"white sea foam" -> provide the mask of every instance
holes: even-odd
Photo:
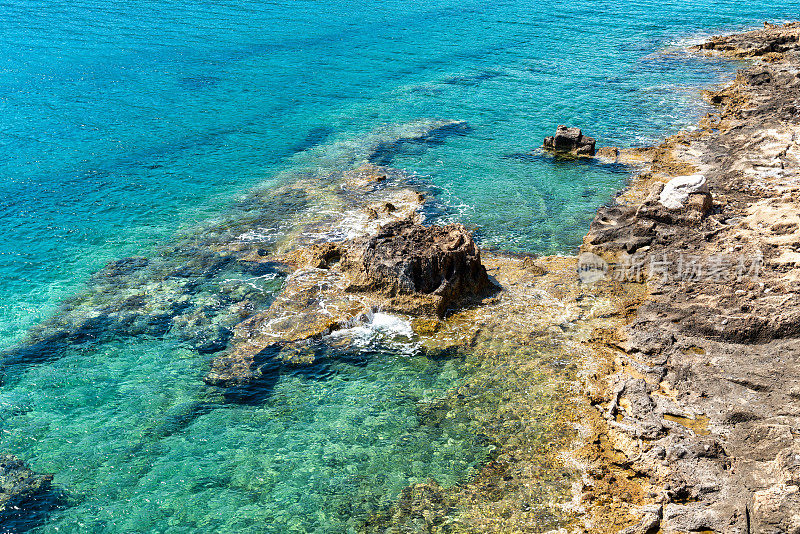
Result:
[[[364,350],[384,347],[403,354],[413,354],[419,350],[419,343],[413,339],[414,334],[409,320],[393,315],[381,312],[370,312],[356,320],[356,324],[348,328],[338,330],[330,334],[330,338],[337,339],[345,338],[350,340],[353,347]]]

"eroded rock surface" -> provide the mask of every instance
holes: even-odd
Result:
[[[800,115],[796,108],[800,87],[799,24],[791,24],[712,40],[699,48],[735,57],[760,57],[764,60],[740,72],[735,82],[708,97],[720,110],[704,119],[698,132],[679,134],[649,152],[649,169],[637,178],[615,206],[600,210],[582,247],[609,260],[621,277],[636,277],[649,288],[649,295],[633,307],[627,327],[600,336],[608,358],[608,369],[590,389],[592,401],[606,425],[597,433],[598,467],[583,481],[584,502],[592,504],[586,531],[598,532],[605,518],[628,516],[641,518],[627,532],[787,533],[800,531],[799,467],[800,459],[800,298],[797,290],[800,277]],[[691,194],[683,206],[671,210],[657,202],[666,182],[690,174],[704,174],[713,198]]]

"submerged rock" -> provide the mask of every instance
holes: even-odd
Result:
[[[581,129],[576,127],[568,127],[563,125],[559,125],[554,136],[549,136],[544,139],[543,148],[551,150],[558,153],[567,153],[578,156],[595,156],[596,139],[583,135]]]
[[[4,455],[0,461],[0,518],[11,513],[19,513],[27,507],[33,505],[37,497],[50,490],[53,474],[38,474],[29,469],[23,461],[12,455]]]
[[[262,352],[274,347],[276,353],[284,346],[318,338],[347,325],[361,314],[369,311],[369,307],[357,297],[344,294],[342,276],[340,272],[313,268],[303,268],[287,277],[285,289],[268,309],[238,324],[234,329],[231,341],[232,349],[213,360],[211,369],[204,380],[209,384],[225,387],[243,386],[261,377],[260,363]]]

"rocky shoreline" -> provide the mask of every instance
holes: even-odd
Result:
[[[695,49],[700,53],[759,60],[739,73],[733,83],[706,95],[717,111],[704,117],[697,131],[680,133],[653,149],[636,152],[650,162],[612,207],[599,210],[581,249],[612,264],[610,271],[625,283],[642,282],[647,291],[640,301],[618,300],[617,315],[625,321],[619,329],[597,332],[593,343],[599,366],[587,382],[587,392],[598,422],[583,451],[588,465],[579,497],[586,507],[581,529],[586,532],[665,533],[694,532],[743,533],[784,533],[800,531],[800,393],[798,389],[800,350],[800,249],[800,24],[768,25],[762,30],[713,39]],[[703,175],[714,202],[689,202],[680,209],[666,209],[663,192],[670,179],[690,175]]]

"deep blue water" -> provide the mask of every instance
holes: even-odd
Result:
[[[705,112],[698,88],[727,79],[738,64],[686,55],[681,46],[710,35],[798,17],[797,1],[535,2],[458,0],[364,2],[331,0],[191,2],[105,1],[56,3],[0,0],[0,350],[16,346],[29,328],[47,318],[107,262],[130,255],[150,256],[176,238],[230,213],[232,203],[254,186],[266,187],[319,160],[336,161],[340,147],[354,145],[377,128],[423,119],[457,119],[469,122],[468,133],[386,154],[383,162],[416,174],[435,188],[446,215],[474,227],[486,247],[538,253],[571,253],[580,241],[594,210],[624,184],[628,170],[596,164],[559,164],[531,152],[560,123],[578,125],[605,145],[630,146],[648,144],[693,123]],[[216,403],[173,431],[154,431],[172,411],[180,415],[210,394],[200,382],[208,361],[169,335],[69,347],[60,358],[9,370],[0,389],[0,452],[18,454],[39,471],[55,473],[55,483],[67,492],[70,505],[54,512],[38,528],[43,532],[341,532],[355,526],[364,510],[391,503],[403,486],[433,476],[446,485],[467,477],[484,452],[457,431],[433,436],[415,420],[414,402],[439,396],[469,373],[456,362],[433,362],[383,349],[362,366],[337,361],[318,376],[282,375],[269,399],[257,406]],[[358,505],[343,508],[357,494]]]

